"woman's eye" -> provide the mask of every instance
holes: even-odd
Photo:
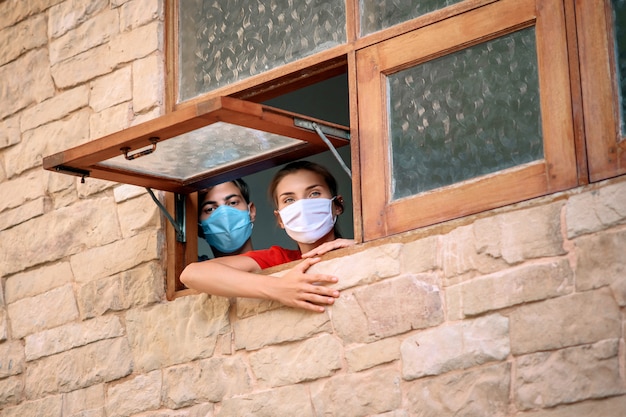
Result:
[[[321,196],[321,193],[318,191],[313,191],[309,194],[309,198],[317,198]]]
[[[283,204],[291,204],[296,201],[295,200],[295,199],[291,197],[290,197],[288,198],[287,198],[283,200]]]

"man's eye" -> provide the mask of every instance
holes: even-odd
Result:
[[[205,207],[203,211],[205,212],[203,213],[209,214],[216,209],[214,208],[216,207],[207,207],[209,206]]]

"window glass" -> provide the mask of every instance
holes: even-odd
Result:
[[[615,44],[617,69],[618,89],[620,97],[621,121],[621,132],[622,136],[626,136],[626,0],[612,0],[614,23]]]
[[[425,0],[417,2],[410,0],[361,0],[361,35],[363,36],[392,26],[451,5],[459,2],[462,0]]]
[[[543,154],[535,30],[531,27],[401,71],[389,76],[387,80],[389,101],[392,177],[392,199],[398,199],[544,158]]]
[[[346,21],[345,2],[341,0],[318,0],[294,2],[290,0],[231,0],[227,2],[218,2],[206,0],[179,1],[179,99],[183,101],[217,88],[330,48],[346,42]]]

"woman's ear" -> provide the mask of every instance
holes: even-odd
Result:
[[[249,205],[249,210],[251,222],[254,222],[256,218],[256,208],[254,204],[254,203],[251,202]]]
[[[334,200],[334,205],[336,209],[335,211],[336,211],[335,215],[339,215],[343,213],[344,209],[344,201],[342,196],[340,195],[338,195]]]
[[[276,218],[278,226],[283,229],[285,228],[281,218],[278,210],[274,210],[274,214]]]

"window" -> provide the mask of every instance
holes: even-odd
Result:
[[[371,168],[362,172],[362,181],[371,185],[367,194],[363,194],[363,218],[365,239],[373,239],[572,187],[577,184],[564,10],[558,2],[545,2],[540,14],[536,12],[536,0],[507,0],[467,12],[357,51],[357,65],[359,97],[361,163]]]
[[[416,5],[410,0],[357,1],[351,0],[313,1],[290,8],[288,2],[276,2],[271,10],[263,2],[231,1],[166,2],[167,115],[44,159],[44,168],[75,175],[96,177],[168,191],[165,205],[179,223],[177,231],[167,226],[168,299],[187,293],[177,278],[184,267],[198,258],[195,220],[197,209],[195,190],[328,149],[314,129],[311,124],[322,125],[333,145],[351,150],[355,239],[368,241],[626,173],[625,106],[625,0],[429,0]],[[349,121],[323,120],[308,110],[280,108],[281,98],[341,75],[348,83]],[[226,129],[228,140],[205,140],[217,128]]]

